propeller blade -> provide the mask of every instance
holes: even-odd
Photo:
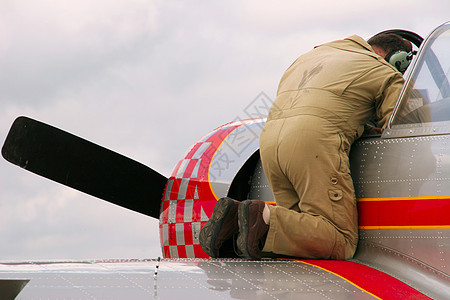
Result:
[[[122,155],[49,125],[26,117],[18,117],[13,123],[2,149],[2,155],[7,161],[34,173],[88,194],[129,209],[152,217],[159,218],[161,200],[167,180],[165,176],[142,164]]]

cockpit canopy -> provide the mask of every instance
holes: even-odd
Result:
[[[406,83],[401,95],[400,100],[394,111],[390,124],[386,133],[385,137],[413,136],[433,134],[441,134],[450,133],[450,87],[449,83],[450,63],[450,23],[446,23],[436,29],[430,35],[425,41],[411,71],[411,75]]]

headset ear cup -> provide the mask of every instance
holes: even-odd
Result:
[[[385,60],[388,62],[393,66],[399,71],[403,73],[404,72],[405,72],[411,61],[411,53],[405,52],[407,51],[403,51],[399,50],[401,51],[393,51],[387,54]]]

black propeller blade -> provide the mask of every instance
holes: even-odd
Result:
[[[167,178],[159,173],[144,165],[131,159],[81,138],[44,123],[25,117],[19,117],[13,123],[2,149],[2,156],[10,162],[32,172],[88,194],[132,210],[159,219],[160,205]]]

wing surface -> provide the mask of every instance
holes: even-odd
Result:
[[[404,298],[427,299],[427,297],[392,277],[368,267],[351,261],[312,261],[274,260],[252,261],[233,259],[221,260],[223,259],[134,260],[124,260],[28,262],[0,262],[0,279],[19,279],[30,280],[16,299],[43,298],[117,299],[146,299],[150,298],[171,299],[178,299],[182,297],[188,299],[270,299],[381,299],[395,299]]]

